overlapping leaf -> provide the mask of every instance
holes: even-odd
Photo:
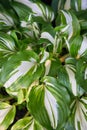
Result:
[[[15,55],[13,55],[9,60],[8,58],[8,62],[5,63],[1,70],[1,75],[0,73],[1,80],[0,78],[0,83],[6,87],[7,88],[11,87],[13,91],[15,89],[19,90],[18,89],[18,88],[23,87],[28,87],[30,83],[34,82],[32,80],[38,79],[38,75],[39,77],[42,72],[41,69],[42,71],[42,67],[40,66],[37,67],[37,63],[38,57],[33,51],[25,51],[23,52],[19,52]]]
[[[74,115],[74,119],[75,129],[77,130],[81,129],[79,130],[86,130],[87,128],[87,106],[86,108],[87,104],[87,97],[84,97],[84,95],[81,99],[77,99],[74,101],[73,102],[71,106],[72,106],[73,111]]]
[[[69,93],[68,95],[67,91],[63,86],[59,86],[57,82],[54,78],[49,77],[45,77],[47,78],[44,78],[44,84],[38,86],[34,86],[31,90],[29,96],[28,108],[31,113],[37,121],[46,128],[50,130],[52,129],[56,129],[55,130],[61,127],[61,126],[63,127],[69,114],[69,106],[68,106],[70,98],[69,97]],[[65,108],[62,106],[66,106]],[[35,105],[36,107],[36,108],[34,107]],[[67,96],[64,95],[66,95],[67,93]]]
[[[87,0],[52,0],[51,7],[53,8],[54,12],[53,12],[51,8],[47,6],[40,1],[32,0],[7,0],[6,3],[2,0],[1,0],[0,7],[0,30],[3,30],[0,33],[0,87],[4,87],[5,90],[9,95],[17,97],[17,105],[22,105],[23,101],[26,104],[24,101],[27,100],[27,107],[31,116],[23,118],[18,121],[12,126],[12,130],[18,129],[31,130],[68,130],[72,129],[81,130],[87,130],[87,100],[86,96],[87,86],[87,38],[86,34],[87,30],[87,16],[86,18],[87,10]],[[15,113],[15,106],[0,102],[0,129],[8,129],[8,126],[13,122]],[[71,105],[71,114],[69,117],[70,111],[69,106],[70,96],[73,101]],[[55,17],[54,17],[54,13],[56,17],[58,14],[57,21]],[[73,125],[72,121],[74,121],[75,129]],[[43,76],[49,76],[44,78]],[[74,115],[74,120],[72,120],[72,119]],[[1,96],[4,94],[2,92]],[[13,102],[9,101],[10,102],[13,104]]]
[[[14,53],[16,51],[16,47],[15,42],[8,34],[1,32],[0,33],[0,52],[2,52],[4,54],[9,55],[10,53]]]
[[[67,34],[68,32],[68,39],[69,39],[73,36],[79,35],[80,33],[80,26],[79,22],[77,18],[71,11],[67,11],[61,10],[61,24],[66,25],[68,25]]]
[[[73,9],[77,11],[86,10],[87,8],[87,1],[85,0],[66,0],[64,4],[64,9],[66,9],[67,10],[72,8]]]
[[[87,68],[86,70],[87,66],[86,62],[82,59],[81,59],[77,62],[76,67],[76,71],[77,69],[76,74],[77,80],[78,82],[85,91],[87,91],[87,86],[86,88],[87,84]]]
[[[17,50],[15,42],[12,37],[11,37],[7,34],[6,33],[0,32],[0,67],[1,67],[3,63],[7,60],[9,56],[14,55],[12,54],[16,53]]]
[[[13,25],[14,27],[14,22],[12,18],[9,14],[3,13],[0,12],[0,29],[1,31],[3,26],[3,30],[5,28],[6,29],[7,28],[8,29],[12,27]]]
[[[12,28],[17,28],[15,27],[19,25],[19,17],[18,16],[13,9],[14,8],[11,8],[9,0],[8,2],[7,0],[5,4],[2,0],[0,3],[0,30],[5,31],[7,31]]]
[[[13,1],[11,4],[11,5],[15,10],[16,11],[18,16],[19,16],[21,22],[23,19],[23,21],[27,21],[28,17],[29,17],[30,13],[32,13],[31,9],[29,8],[27,7],[29,6],[27,6],[21,2]]]
[[[14,0],[17,1],[27,6],[32,9],[33,13],[33,17],[34,16],[37,18],[37,17],[41,17],[44,21],[49,22],[51,22],[54,18],[54,12],[45,5],[44,5],[40,3],[34,3],[30,1],[26,0],[27,1],[23,0]],[[39,19],[39,20],[40,20],[41,19]],[[38,20],[38,19],[37,19],[37,20]]]
[[[67,89],[71,90],[72,94],[75,96],[82,96],[84,92],[84,89],[82,87],[81,82],[78,82],[78,80],[80,76],[77,76],[77,73],[79,73],[81,72],[81,76],[82,76],[82,72],[80,67],[80,72],[78,72],[78,68],[77,70],[76,65],[77,64],[79,63],[73,58],[67,58],[66,61],[65,69],[67,73],[69,81],[68,79],[68,86],[66,87],[70,87]],[[82,82],[82,79],[81,80]]]
[[[19,120],[12,126],[11,130],[16,130],[14,129],[19,130],[19,129],[26,130],[46,130],[46,129],[42,127],[39,123],[34,120],[33,117],[27,117],[23,118]]]
[[[52,35],[48,32],[42,32],[41,35],[41,39],[45,39],[49,41],[46,43],[52,44],[53,48],[53,52],[54,54],[58,52],[61,52],[62,44],[62,37],[60,37],[60,33],[59,35],[57,31],[54,36]]]

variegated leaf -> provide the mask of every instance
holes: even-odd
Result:
[[[15,106],[12,106],[6,103],[2,102],[0,102],[0,130],[2,127],[2,130],[6,130],[9,126],[14,120],[15,112]]]
[[[71,11],[67,11],[61,10],[61,22],[62,24],[67,26],[68,24],[68,30],[67,28],[68,35],[68,39],[69,39],[73,36],[75,36],[79,34],[80,34],[80,26],[79,22],[77,18]]]
[[[41,34],[41,38],[49,40],[53,45],[54,42],[54,38],[50,33],[46,32],[42,32]]]
[[[66,67],[65,67],[69,77],[69,81],[71,85],[72,91],[72,93],[75,95],[73,96],[77,96],[77,85],[74,71],[72,69],[70,66],[66,65]]]
[[[79,57],[80,54],[78,54],[79,50],[80,50],[81,46],[83,40],[81,36],[77,35],[79,36],[73,37],[70,41],[70,52],[71,56],[75,57]]]
[[[15,55],[14,55],[8,60],[9,61],[5,63],[1,70],[1,74],[0,77],[1,77],[0,81],[4,86],[6,88],[12,87],[12,89],[12,90],[17,89],[17,91],[19,87],[26,87],[24,86],[28,87],[30,82],[31,81],[28,81],[30,74],[32,75],[36,72],[37,68],[37,65],[36,65],[38,57],[33,51],[23,51],[25,52],[20,52]],[[15,87],[13,89],[12,85],[13,86]]]
[[[84,85],[85,80],[84,82],[83,79],[83,77],[84,73],[81,72],[85,69],[85,65],[83,65],[83,67],[82,64],[84,64],[83,61],[79,61],[81,64],[81,65],[81,66],[78,65],[80,64],[77,62],[77,64],[75,59],[71,57],[72,58],[68,58],[67,57],[66,62],[65,68],[69,78],[69,81],[68,81],[71,85],[71,91],[74,96],[80,96],[84,94],[84,89],[82,89],[86,86],[83,87],[81,83],[82,82],[82,80]],[[76,66],[78,66],[78,69],[77,68]],[[82,68],[81,70],[81,67],[82,65]],[[78,81],[81,80],[80,82]],[[80,67],[80,70],[79,68],[79,67]]]
[[[20,129],[25,130],[46,130],[46,129],[42,127],[39,123],[34,120],[33,117],[29,116],[31,117],[26,117],[19,120],[12,126],[11,130],[20,130],[18,129],[22,130]]]
[[[12,9],[13,7],[20,19],[20,21],[22,21],[26,22],[29,16],[32,12],[32,10],[28,7],[26,2],[22,3],[24,2],[21,0],[22,1],[17,1],[15,0],[10,3],[12,7]],[[26,1],[27,0],[25,0],[25,1]],[[28,2],[29,2],[29,1],[28,0]],[[31,3],[31,2],[30,1],[30,3]]]
[[[41,34],[41,38],[46,39],[53,45],[53,53],[56,53],[59,49],[60,51],[60,45],[62,41],[62,37],[60,37],[58,32],[57,31],[54,37],[48,32],[42,32]],[[62,29],[61,31],[63,31]]]
[[[71,8],[77,11],[86,10],[87,8],[87,1],[85,0],[66,0],[64,4],[64,9],[69,10]]]
[[[47,7],[47,6],[40,3],[34,3],[30,1],[26,0],[25,1],[23,0],[14,0],[24,4],[30,8],[31,8],[34,14],[33,15],[37,17],[38,17],[38,16],[43,18],[43,20],[47,22],[51,22],[54,18],[54,12]]]
[[[46,88],[45,93],[44,97],[45,95],[44,100],[45,107],[49,117],[51,125],[54,129],[56,128],[58,124],[58,119],[59,121],[58,116],[58,109],[57,111],[58,106],[57,102],[53,95],[52,95]]]
[[[86,88],[87,84],[87,64],[85,60],[84,62],[84,60],[80,58],[77,63],[76,66],[76,75],[77,81],[86,92],[87,90],[87,86]]]
[[[74,119],[75,129],[78,130],[86,130],[87,128],[87,106],[86,108],[87,104],[87,97],[83,97],[80,99],[75,99],[72,104],[71,107],[72,105],[73,112],[75,115],[74,114]]]
[[[78,55],[82,56],[86,54],[84,53],[87,53],[87,37],[85,36],[83,36],[83,39],[79,50],[78,51]]]
[[[49,57],[49,53],[47,51],[43,50],[42,51],[40,55],[42,55],[42,57],[40,61],[40,63],[42,63],[46,61]]]
[[[87,80],[87,68],[86,66],[85,72],[84,79]]]
[[[46,60],[45,65],[45,76],[49,74],[51,67],[51,60],[47,59],[49,60]]]
[[[66,119],[69,114],[69,110],[68,106],[69,100],[69,96],[65,88],[61,86],[59,86],[57,82],[54,78],[50,77],[46,77],[43,82],[45,83],[43,84],[38,86],[34,86],[31,90],[29,94],[29,97],[28,108],[30,112],[38,122],[46,128],[49,129],[55,129],[55,130],[61,127],[63,127]],[[35,104],[38,107],[34,108]],[[67,98],[65,95],[66,92]],[[62,106],[66,106],[65,108]],[[66,113],[67,110],[67,115]],[[33,97],[33,101],[32,99]],[[65,101],[66,99],[66,103]]]
[[[38,24],[35,22],[33,22],[32,27],[34,33],[36,38],[39,38],[40,32],[40,30]]]
[[[6,60],[15,53],[17,52],[16,45],[16,43],[12,37],[5,33],[1,32],[0,33],[0,68]]]
[[[0,12],[0,24],[2,24],[2,26],[6,27],[5,26],[8,26],[8,27],[11,26],[11,27],[14,26],[14,22],[12,18],[9,14],[7,14],[6,12]],[[3,24],[2,24],[3,23]]]
[[[66,0],[64,5],[64,9],[69,10],[71,7],[71,0]]]
[[[12,36],[11,38],[8,34],[1,32],[0,33],[0,52],[4,53],[2,54],[7,54],[7,55],[11,53],[14,53],[16,50],[16,46],[14,40],[12,38]]]

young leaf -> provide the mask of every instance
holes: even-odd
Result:
[[[50,33],[46,32],[42,32],[41,34],[41,38],[49,40],[51,44],[52,43],[53,44],[54,43],[54,39],[52,35]]]
[[[73,36],[79,35],[80,33],[80,26],[79,22],[77,18],[71,11],[67,11],[61,10],[61,22],[62,24],[67,26],[68,25],[69,26],[67,30],[68,34],[68,39],[69,39]]]
[[[87,9],[87,1],[85,0],[66,0],[64,5],[64,9],[68,10],[71,9],[78,11],[85,10]],[[62,0],[60,0],[60,1],[61,1]]]

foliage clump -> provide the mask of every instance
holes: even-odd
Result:
[[[44,3],[40,0],[9,0],[5,1],[1,0],[0,7],[0,129],[5,130],[9,129],[14,130],[87,130],[87,67],[87,11],[87,0],[64,0],[52,0],[49,5]]]

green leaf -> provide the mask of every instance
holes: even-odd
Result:
[[[33,75],[34,73],[37,69],[37,65],[38,57],[33,51],[22,51],[24,52],[19,52],[15,55],[14,55],[10,58],[9,58],[8,62],[6,62],[3,66],[1,70],[0,77],[1,77],[0,82],[2,84],[7,88],[11,86],[16,86],[14,87],[18,88],[18,86],[24,87],[28,87],[29,83],[28,85],[28,77],[29,79],[28,75],[29,71],[31,71]],[[23,79],[23,84],[21,84],[21,83]],[[24,83],[25,82],[27,83]]]
[[[57,82],[54,78],[51,77],[47,77],[43,79],[44,84],[38,86],[34,86],[31,90],[29,94],[29,97],[28,108],[30,112],[38,122],[46,128],[52,130],[50,129],[54,129],[56,130],[58,128],[62,127],[65,123],[66,120],[69,114],[69,109],[68,105],[70,98],[69,100],[69,96],[65,88],[61,86],[59,86]],[[65,96],[65,92],[66,94],[68,96]],[[65,108],[62,106],[66,106]],[[66,113],[67,110],[67,115]],[[34,107],[35,106],[37,107]]]
[[[74,123],[73,124],[72,114],[68,119],[67,124],[66,122],[65,130],[75,130]]]
[[[86,62],[82,59],[78,60],[78,61],[76,65],[76,71],[77,69],[76,74],[77,81],[86,92],[87,90],[87,86],[86,88],[87,82],[87,76],[86,75],[87,71],[86,70],[87,66]]]
[[[47,64],[46,62],[47,65],[45,66],[48,66],[50,64],[49,72],[48,75],[54,77],[56,77],[58,73],[59,68],[61,64],[62,63],[58,60],[60,59],[55,59],[57,58],[50,60],[51,61]],[[54,70],[54,68],[55,68],[55,69]]]
[[[58,67],[57,74],[58,77],[57,78],[58,82],[64,86],[68,88],[67,89],[71,92],[71,88],[70,84],[69,77],[65,68],[66,67],[63,67],[62,65]]]
[[[16,109],[15,111],[15,106],[12,106],[6,103],[2,102],[0,102],[1,106],[0,107],[0,128],[7,129],[8,128],[10,124],[12,124],[14,120],[15,113]]]
[[[87,29],[87,21],[82,21],[80,24],[82,29],[85,30]]]
[[[22,21],[27,21],[28,18],[30,13],[32,12],[30,8],[24,4],[20,3],[20,2],[15,1],[11,3],[11,5],[15,10],[20,19],[20,21],[24,20]]]
[[[77,36],[73,38],[71,38],[70,43],[70,52],[71,56],[76,57],[78,54],[78,52],[80,48],[82,41],[82,37],[81,36]]]
[[[22,89],[20,89],[17,96],[18,98],[18,104],[21,104],[23,102],[24,98],[24,94]]]
[[[55,13],[56,14],[57,14],[58,6],[58,0],[52,0],[51,6],[53,9]]]
[[[44,126],[45,128],[45,123],[46,121],[46,125],[47,129],[49,126],[51,128],[49,119],[47,115],[46,114],[46,110],[45,110],[43,105],[44,95],[44,91],[41,86],[37,86],[39,87],[33,87],[29,95],[28,110],[29,108],[30,113],[33,115],[36,120],[40,122],[40,124],[43,124],[44,122]],[[34,106],[35,104],[36,108]]]

